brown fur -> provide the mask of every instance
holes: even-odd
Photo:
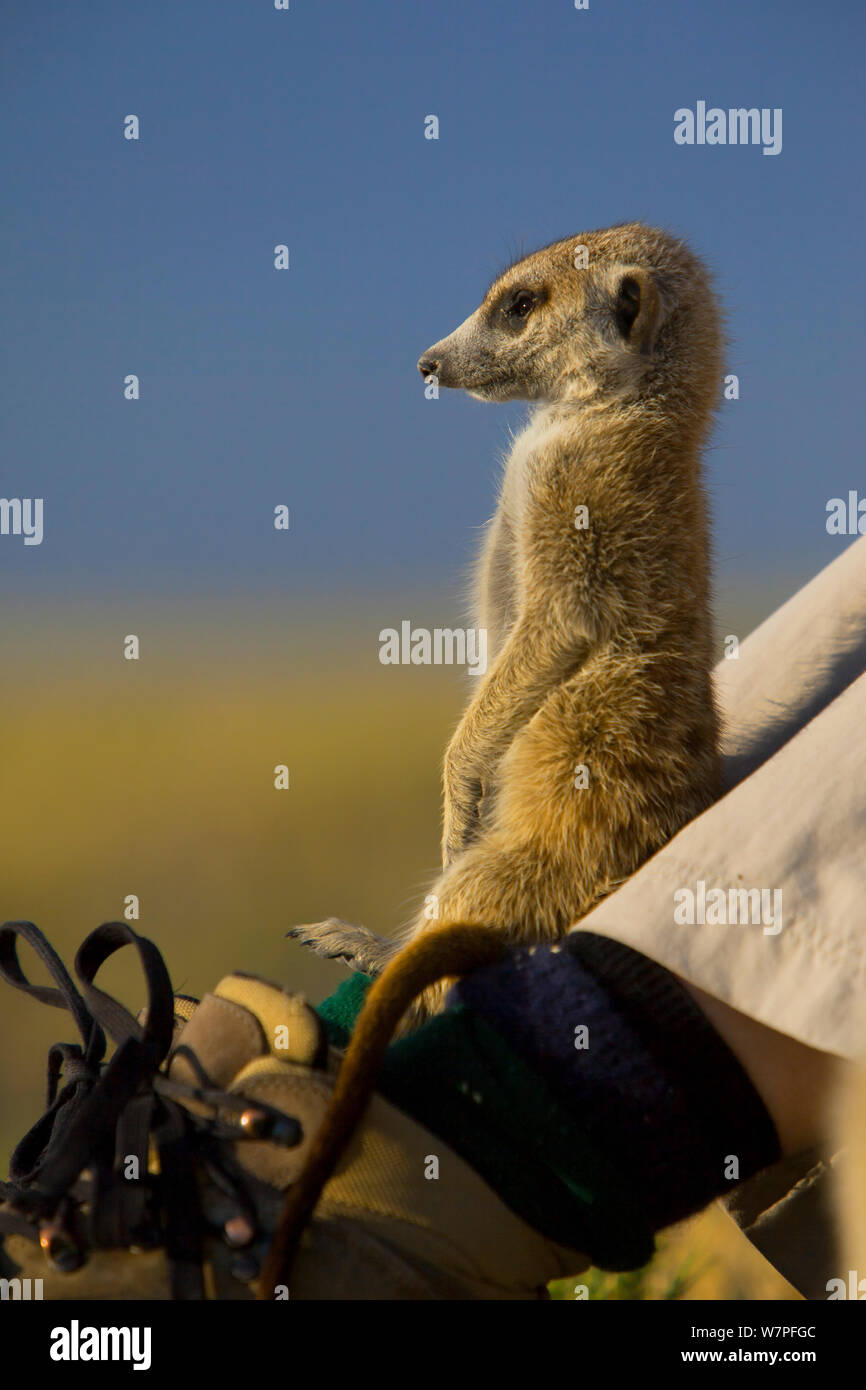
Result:
[[[408,938],[456,921],[489,926],[513,943],[560,937],[720,794],[717,721],[713,700],[708,524],[700,460],[721,385],[723,334],[706,270],[683,243],[657,230],[633,223],[556,243],[524,259],[498,278],[473,316],[421,358],[421,372],[485,400],[527,399],[537,403],[528,426],[514,441],[478,570],[478,622],[488,630],[489,664],[447,749],[444,772],[443,872],[434,886],[439,918],[418,915]],[[324,955],[344,956],[374,974],[398,947],[334,919],[293,932]],[[427,991],[411,1015],[416,1023],[441,1006],[445,983]],[[585,245],[589,267],[575,270],[574,251]],[[577,507],[588,507],[588,528],[574,526]],[[588,771],[588,787],[574,786],[579,764]]]

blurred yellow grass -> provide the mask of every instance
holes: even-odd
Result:
[[[199,995],[236,967],[306,990],[315,1002],[345,977],[344,968],[315,960],[283,936],[290,925],[334,913],[388,932],[409,918],[438,864],[441,753],[465,696],[463,681],[452,669],[382,667],[378,661],[378,629],[408,616],[424,621],[417,605],[387,603],[341,615],[307,608],[299,613],[261,604],[136,602],[25,609],[7,618],[2,636],[4,745],[0,837],[3,848],[0,919],[27,917],[41,926],[70,967],[80,939],[100,921],[122,916],[125,896],[136,893],[142,910],[136,929],[153,938],[164,954],[176,989]],[[666,1286],[672,1269],[694,1264],[702,1270],[685,1297],[789,1297],[786,1287],[719,1212],[711,1212],[668,1237],[641,1295]],[[42,1110],[45,1055],[51,1042],[73,1040],[70,1018],[2,986],[0,1017],[0,1144],[4,1156]],[[143,1003],[139,973],[126,953],[105,967],[103,985],[136,1009]],[[140,635],[141,660],[124,662],[121,643],[128,632]],[[274,766],[289,765],[290,790],[274,790]]]

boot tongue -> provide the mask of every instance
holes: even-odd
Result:
[[[236,973],[225,978],[217,987],[216,995],[243,1007],[254,1014],[260,1025],[267,1043],[266,1050],[272,1052],[282,1061],[309,1067],[322,1067],[325,1063],[326,1046],[323,1026],[315,1011],[310,1007],[302,993],[290,994],[269,983],[251,975]]]
[[[324,1065],[326,1049],[322,1025],[302,995],[290,995],[273,985],[249,975],[233,974],[224,978],[213,993],[206,994],[183,1030],[169,1069],[171,1079],[193,1085],[202,1084],[202,1071],[212,1087],[228,1089],[241,1071],[256,1058],[272,1056],[281,1061],[312,1067]],[[201,1072],[195,1066],[189,1056],[194,1055]]]

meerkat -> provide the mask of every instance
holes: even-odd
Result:
[[[477,570],[477,622],[488,634],[488,665],[447,749],[444,764],[443,869],[432,889],[438,915],[420,912],[403,937],[391,941],[334,918],[289,933],[318,952],[376,976],[412,938],[454,923],[487,926],[515,945],[559,938],[721,793],[717,714],[713,698],[709,527],[701,464],[722,382],[723,330],[708,271],[683,242],[660,230],[633,222],[558,241],[515,263],[496,279],[473,314],[419,359],[421,375],[485,401],[528,400],[533,411],[506,459],[497,509],[489,524]],[[405,1031],[441,1008],[448,980],[429,987],[404,1019]]]

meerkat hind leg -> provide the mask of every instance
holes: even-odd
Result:
[[[286,934],[310,949],[318,956],[328,959],[343,959],[355,971],[373,976],[381,973],[399,949],[398,944],[377,936],[365,927],[348,923],[334,916],[317,923],[297,925]]]

